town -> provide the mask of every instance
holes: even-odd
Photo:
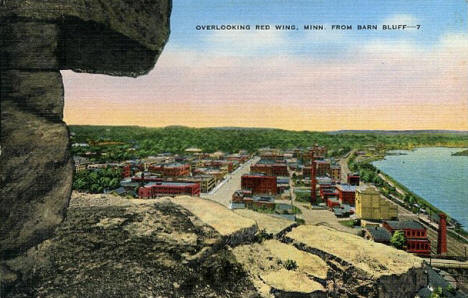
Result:
[[[72,147],[81,147],[83,155],[74,157],[77,177],[84,173],[105,172],[112,168],[118,176],[111,178],[94,176],[95,181],[108,180],[108,188],[100,186],[96,187],[104,193],[111,193],[132,198],[149,199],[163,197],[188,196],[213,200],[231,209],[248,209],[299,223],[320,224],[363,237],[368,240],[391,245],[422,257],[453,258],[466,257],[466,247],[452,235],[464,237],[454,232],[455,223],[443,213],[428,214],[425,209],[417,204],[407,205],[403,199],[391,193],[386,192],[384,187],[363,180],[359,172],[350,171],[357,159],[363,159],[376,148],[368,147],[366,151],[351,151],[339,158],[329,156],[327,147],[316,145],[311,147],[286,150],[271,148],[262,148],[253,153],[243,150],[232,153],[218,151],[210,153],[205,152],[201,149],[192,147],[185,149],[183,154],[162,153],[153,156],[116,163],[92,163],[89,157],[96,153],[86,151],[87,143],[74,143]],[[78,186],[83,183],[78,178],[75,182]],[[394,187],[380,181],[390,188]]]

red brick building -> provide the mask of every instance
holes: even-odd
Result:
[[[338,195],[339,201],[343,204],[355,205],[355,197],[356,187],[351,185],[345,184],[340,184],[342,185],[337,185],[336,187],[338,191]]]
[[[271,194],[269,195],[277,194],[277,179],[275,176],[255,175],[243,175],[241,178],[241,188],[247,190],[251,190],[253,194]]]
[[[131,166],[129,165],[125,165],[122,169],[122,176],[123,178],[130,177],[132,175]]]
[[[149,171],[159,173],[166,177],[188,176],[190,175],[190,165],[188,164],[174,163],[170,164],[158,165],[150,165],[148,169]]]
[[[152,182],[138,189],[138,194],[140,198],[152,198],[164,196],[189,195],[192,196],[200,196],[200,185],[197,183],[189,183],[167,182]]]
[[[403,231],[405,236],[406,242],[406,251],[419,255],[424,256],[429,256],[431,252],[430,247],[430,241],[428,240],[426,228],[420,223],[416,221],[413,220],[409,221],[384,221],[383,226],[385,228],[393,235],[397,231]]]
[[[329,161],[321,160],[316,160],[316,175],[317,177],[330,176],[331,174],[331,168],[330,163]]]
[[[337,190],[335,186],[330,184],[320,184],[319,187],[319,192],[321,197],[325,202],[328,198],[333,197],[338,197],[339,195]]]
[[[289,176],[289,174],[287,164],[283,163],[264,164],[258,163],[256,164],[251,166],[250,169],[251,173],[259,174],[263,174],[269,176]]]
[[[359,174],[353,173],[355,174],[348,174],[347,177],[347,183],[351,185],[358,186],[359,186],[360,181],[360,177]]]

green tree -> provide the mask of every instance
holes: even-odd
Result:
[[[393,246],[399,249],[402,249],[406,241],[404,234],[402,231],[396,231],[391,238],[391,240],[390,241]]]

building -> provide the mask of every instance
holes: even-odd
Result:
[[[419,255],[424,256],[429,256],[431,252],[430,247],[430,241],[428,240],[426,228],[420,223],[413,220],[407,221],[384,221],[383,228],[387,229],[392,235],[397,231],[403,231],[406,241],[406,251]]]
[[[335,181],[339,181],[341,178],[341,167],[338,165],[332,165],[330,168],[330,173],[331,178]]]
[[[339,196],[338,192],[335,186],[330,184],[319,184],[319,192],[322,199],[322,200],[326,201],[331,197],[335,197],[335,198]]]
[[[210,192],[216,185],[216,181],[214,177],[209,175],[198,175],[200,176],[187,177],[183,177],[177,178],[176,182],[183,182],[196,183],[200,184],[200,188],[201,192],[206,193]]]
[[[278,193],[282,193],[290,188],[290,182],[289,177],[279,176],[277,178],[277,191]]]
[[[331,176],[331,170],[330,161],[324,160],[316,160],[316,176],[319,177],[327,176]]]
[[[208,160],[201,162],[201,166],[205,167],[209,167],[221,169],[225,169],[227,173],[228,172],[230,173],[234,170],[234,166],[233,161],[219,160]]]
[[[184,164],[176,162],[176,163],[165,164],[161,165],[149,165],[148,170],[152,172],[159,173],[166,177],[188,176],[189,176],[191,171],[190,169],[190,165],[188,164]]]
[[[360,180],[360,178],[359,174],[355,173],[351,174],[348,174],[347,177],[347,183],[351,185],[358,186],[359,186]]]
[[[336,197],[328,197],[326,201],[326,203],[328,207],[329,208],[333,210],[333,208],[338,207],[340,206],[340,202],[338,198]]]
[[[342,204],[338,206],[332,208],[332,212],[333,211],[335,216],[340,218],[345,217],[349,217],[351,214],[355,213],[354,212],[350,205],[346,204]]]
[[[241,188],[247,190],[251,190],[253,194],[262,194],[277,195],[277,181],[275,176],[269,176],[258,174],[257,175],[253,174],[241,176]]]
[[[380,243],[386,244],[390,244],[390,242],[392,235],[386,228],[380,227],[369,227],[365,229],[364,230],[364,236],[363,236],[365,239]]]
[[[245,207],[250,208],[267,208],[273,210],[275,209],[274,197],[262,195],[263,196],[253,196],[251,190],[236,190],[232,196],[231,206],[242,206],[237,204],[244,204]]]
[[[126,165],[122,168],[122,176],[123,178],[130,177],[131,177],[132,173],[131,165],[128,164]]]
[[[152,198],[164,196],[175,196],[179,195],[200,196],[200,185],[197,183],[170,182],[151,182],[138,189],[138,194],[140,198]]]
[[[87,158],[79,156],[73,156],[75,167],[75,172],[77,172],[81,171],[86,170],[88,165],[90,164],[90,160]]]
[[[286,163],[260,163],[260,162],[250,167],[250,172],[256,174],[263,174],[269,176],[289,176],[288,167]]]
[[[355,208],[357,217],[367,220],[387,220],[396,219],[398,216],[398,210],[397,206],[389,201],[384,197],[380,195],[378,191],[372,188],[367,188],[363,189],[357,189],[355,195]]]
[[[272,196],[254,196],[252,197],[245,197],[243,201],[243,202],[247,208],[264,208],[268,209],[273,210],[275,209],[276,205]]]
[[[342,204],[348,204],[354,206],[355,204],[355,197],[356,187],[351,185],[346,184],[336,185],[337,192],[338,190],[338,195],[339,199]]]
[[[134,182],[146,183],[151,182],[162,182],[164,179],[160,176],[150,174],[152,173],[146,172],[140,172],[142,173],[137,173],[135,176],[131,177],[131,181]]]
[[[284,155],[280,153],[278,152],[280,151],[272,151],[270,152],[260,153],[261,160],[265,160],[277,162],[284,161]]]

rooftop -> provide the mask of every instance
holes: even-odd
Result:
[[[385,242],[390,241],[390,240],[392,236],[390,232],[386,229],[381,227],[369,227],[365,229],[371,234],[372,238],[376,241],[383,241]]]
[[[145,185],[145,187],[160,186],[177,186],[181,187],[192,186],[196,184],[196,183],[177,182],[150,182]]]
[[[347,184],[340,184],[336,186],[337,188],[338,189],[344,192],[355,192],[356,190],[356,186],[354,186]]]
[[[384,221],[394,230],[413,229],[425,229],[423,225],[420,223],[416,221],[412,220],[408,221]]]

